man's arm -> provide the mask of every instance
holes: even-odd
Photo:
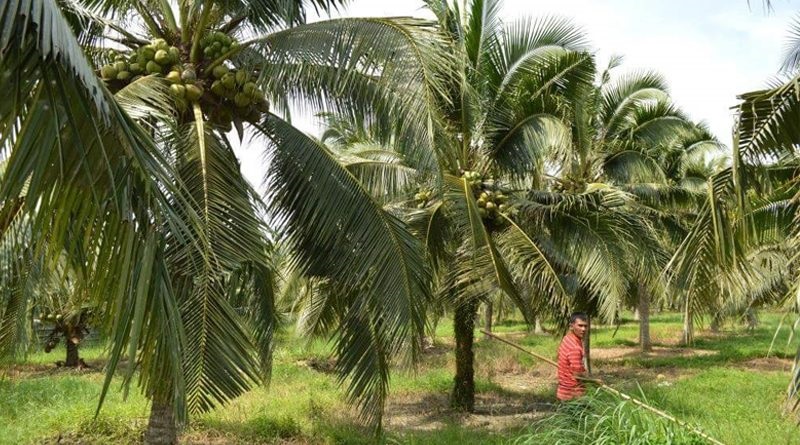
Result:
[[[603,382],[600,378],[591,377],[584,366],[582,349],[575,348],[568,355],[568,361],[570,370],[575,378],[580,381],[591,382],[602,386]]]

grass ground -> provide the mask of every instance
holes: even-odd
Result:
[[[695,351],[674,348],[680,333],[680,316],[662,313],[652,319],[652,336],[657,347],[656,353],[644,356],[635,352],[638,324],[627,319],[619,328],[593,326],[593,361],[596,372],[602,373],[613,386],[646,399],[658,407],[699,427],[727,444],[800,444],[800,433],[791,419],[782,416],[782,402],[797,341],[788,342],[788,327],[780,331],[771,358],[765,358],[780,318],[773,314],[762,315],[760,326],[752,333],[732,325],[715,335],[701,329]],[[446,408],[452,377],[451,326],[440,323],[435,343],[416,370],[400,370],[394,374],[386,419],[386,442],[416,444],[460,444],[508,443],[526,432],[532,423],[546,427],[547,422],[536,422],[553,414],[555,375],[552,369],[524,354],[491,340],[476,343],[477,414],[459,415]],[[272,384],[267,388],[257,388],[226,407],[195,417],[181,439],[186,443],[338,443],[349,444],[374,443],[371,433],[355,423],[353,413],[345,404],[334,374],[329,373],[328,346],[322,341],[307,343],[285,333],[276,354]],[[51,363],[62,357],[35,353],[24,363],[0,369],[0,444],[53,443],[136,443],[147,416],[147,402],[134,390],[124,401],[117,380],[97,421],[92,421],[104,375],[101,370],[103,351],[96,346],[82,352],[94,369],[79,371],[57,370]],[[494,330],[537,352],[554,357],[558,337],[530,335],[521,323],[505,322]]]

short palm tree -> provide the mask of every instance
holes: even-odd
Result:
[[[633,195],[624,208],[616,211],[627,211],[632,221],[637,221],[639,234],[638,239],[643,241],[627,258],[629,263],[619,267],[631,278],[630,285],[618,299],[633,299],[640,310],[640,337],[643,349],[649,349],[648,312],[650,295],[662,295],[664,287],[659,277],[668,256],[650,211],[644,211],[658,189],[663,195],[668,187],[668,180],[663,163],[678,136],[694,126],[671,101],[666,81],[658,74],[646,71],[613,76],[613,72],[620,64],[621,58],[613,57],[606,69],[598,77],[598,82],[580,89],[572,100],[571,117],[573,147],[563,161],[564,169],[557,177],[557,187],[583,193],[589,186],[621,191]],[[594,305],[584,303],[588,310]]]
[[[582,51],[584,43],[579,31],[564,21],[548,19],[504,25],[498,19],[499,2],[469,2],[465,11],[445,2],[428,2],[449,40],[449,48],[459,59],[456,70],[442,74],[448,83],[449,96],[440,103],[443,125],[437,132],[433,166],[419,161],[404,138],[385,134],[380,126],[339,116],[330,119],[322,140],[378,202],[395,212],[404,215],[427,245],[434,274],[431,286],[439,297],[432,308],[445,307],[453,314],[456,345],[456,374],[451,400],[454,408],[470,411],[474,406],[473,325],[478,306],[501,291],[530,319],[535,309],[563,317],[576,303],[575,295],[582,292],[611,319],[627,286],[625,258],[639,242],[636,231],[645,229],[641,221],[617,210],[628,199],[622,191],[593,187],[573,191],[553,186],[548,172],[569,169],[565,153],[571,154],[569,116],[572,94],[593,81],[594,65],[591,56]],[[323,314],[326,299],[317,297],[318,306],[305,306],[308,314]],[[325,322],[329,317],[304,316],[304,320]]]
[[[137,371],[142,390],[153,402],[146,442],[174,443],[177,421],[235,397],[268,374],[274,321],[269,249],[260,215],[261,200],[242,177],[227,131],[256,137],[271,155],[269,203],[302,268],[360,290],[363,299],[343,318],[337,350],[341,374],[351,376],[349,394],[360,402],[367,419],[375,420],[375,403],[385,391],[387,359],[422,330],[422,308],[427,280],[419,244],[397,219],[373,203],[353,179],[316,142],[295,129],[278,114],[294,98],[390,123],[389,114],[403,123],[396,129],[423,150],[429,145],[427,104],[440,86],[429,69],[448,65],[427,25],[414,19],[343,19],[303,25],[308,7],[327,11],[339,2],[139,2],[37,0],[1,4],[0,11],[0,86],[15,93],[0,105],[0,132],[6,161],[0,191],[4,214],[22,211],[30,220],[30,250],[50,256],[67,252],[80,268],[81,284],[104,315],[112,343],[106,390],[122,356],[131,359],[124,381],[130,382]]]
[[[800,277],[798,273],[798,260],[800,256],[800,197],[798,193],[800,154],[797,149],[800,139],[800,127],[797,123],[800,116],[800,105],[798,83],[800,76],[800,21],[795,21],[790,28],[791,37],[786,51],[780,79],[772,82],[767,89],[741,94],[738,109],[738,120],[735,130],[734,163],[735,199],[743,216],[739,226],[742,237],[760,261],[754,267],[761,277],[783,270],[779,284],[789,290],[785,294],[786,306],[796,311]],[[800,398],[800,367],[795,366],[788,394],[796,409]],[[764,272],[765,259],[776,263]],[[755,280],[755,288],[759,290],[759,280]]]

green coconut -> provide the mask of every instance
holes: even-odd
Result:
[[[166,76],[166,78],[170,83],[175,84],[181,83],[181,73],[178,71],[173,70],[169,72]]]
[[[218,96],[223,97],[225,93],[225,89],[220,80],[215,80],[212,84],[210,88],[211,92]]]
[[[194,102],[198,101],[203,94],[203,90],[201,87],[191,84],[193,85],[185,85],[185,96],[187,100]]]
[[[171,61],[169,53],[165,50],[158,50],[155,54],[154,60],[158,63],[162,65],[166,65],[167,64]]]
[[[168,53],[170,57],[170,60],[174,63],[176,63],[180,61],[180,50],[176,47],[172,46],[168,48]]]
[[[221,78],[229,72],[229,68],[226,66],[222,64],[220,64],[213,68],[212,73],[214,77],[214,78],[219,79]]]
[[[222,83],[225,87],[229,89],[233,89],[236,87],[235,76],[231,73],[226,73],[220,79]]]
[[[237,93],[234,97],[234,102],[237,107],[246,107],[250,105],[251,101],[249,96],[241,92]]]
[[[148,61],[153,60],[154,56],[155,56],[156,50],[152,45],[146,45],[140,48],[140,54],[144,57],[145,61]]]
[[[240,70],[235,73],[235,80],[238,85],[244,85],[249,79],[248,73],[243,70]]]
[[[117,75],[118,72],[114,66],[110,65],[106,65],[101,68],[101,77],[106,80],[115,79]]]
[[[154,74],[161,73],[162,69],[162,68],[159,64],[152,60],[147,62],[146,67],[146,71],[151,74]]]
[[[185,69],[181,74],[181,79],[185,82],[192,82],[196,81],[197,78],[196,73],[193,69]]]
[[[157,39],[152,40],[151,44],[155,47],[156,50],[168,50],[169,46],[169,45],[165,40],[161,38],[157,38]]]
[[[171,93],[176,97],[181,98],[185,97],[186,93],[186,88],[184,85],[178,84],[174,84],[170,86]]]
[[[248,82],[243,85],[242,90],[245,93],[249,95],[253,95],[253,94],[256,89],[256,84],[252,82]]]

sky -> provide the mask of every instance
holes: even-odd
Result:
[[[673,100],[695,120],[706,122],[721,142],[730,145],[733,120],[731,108],[737,104],[736,95],[762,88],[778,73],[789,32],[789,26],[800,13],[800,0],[773,0],[773,11],[766,11],[759,0],[721,0],[505,0],[501,12],[504,21],[510,22],[524,17],[559,16],[569,18],[585,30],[597,58],[598,67],[604,67],[612,55],[623,55],[624,63],[615,73],[648,69],[661,73],[669,83]],[[345,10],[335,16],[399,16],[432,17],[419,0],[353,0]],[[266,166],[259,149],[252,143],[238,149],[245,176],[255,185],[261,184]],[[314,120],[306,116],[295,116],[293,123],[306,132],[318,134]]]

